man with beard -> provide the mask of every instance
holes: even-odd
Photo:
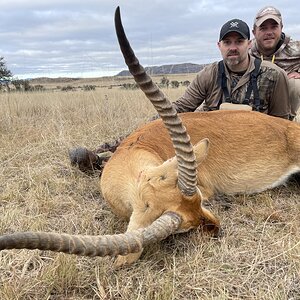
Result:
[[[251,46],[249,27],[245,22],[239,19],[234,19],[225,23],[221,28],[218,44],[223,60],[207,66],[197,74],[195,78],[188,87],[183,96],[174,102],[174,106],[178,112],[184,112],[198,110],[210,111],[220,109],[241,109],[254,110],[271,115],[288,119],[290,116],[290,104],[288,92],[288,80],[284,71],[280,68],[270,62],[256,59],[248,54]]]
[[[289,91],[289,95],[291,103],[291,114],[292,118],[295,117],[300,105],[300,41],[292,41],[291,38],[282,32],[283,26],[282,17],[279,10],[272,6],[268,6],[259,10],[254,20],[253,33],[255,37],[252,43],[252,46],[250,50],[250,54],[263,60],[267,60],[272,62],[286,71],[288,77]]]

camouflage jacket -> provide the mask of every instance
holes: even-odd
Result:
[[[288,74],[292,72],[296,72],[300,73],[300,41],[294,41],[288,36],[283,33],[282,38],[283,43],[281,45],[272,55],[268,56],[264,56],[259,52],[257,43],[255,39],[252,40],[252,46],[249,53],[255,57],[260,58],[264,60],[272,61],[274,55],[274,63],[286,71]]]
[[[263,105],[261,112],[284,118],[289,118],[290,112],[290,104],[288,94],[288,81],[286,73],[282,69],[267,61],[262,61],[260,68],[260,72],[257,78],[257,84],[259,92],[259,98],[262,99]],[[173,104],[177,112],[195,111],[203,103],[203,110],[209,110],[210,108],[217,107],[221,98],[224,103],[224,97],[223,92],[218,81],[218,62],[215,62],[201,70],[185,91],[184,95],[175,102]],[[234,88],[231,91],[231,76],[225,64],[225,72],[227,80],[227,85],[229,93],[232,99],[241,103],[244,101],[247,89],[249,84],[250,74],[255,68],[254,61],[254,57],[250,56],[250,63],[247,70],[240,79]],[[250,97],[250,105],[253,106],[253,90]]]

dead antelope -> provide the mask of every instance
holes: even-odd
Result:
[[[171,103],[152,81],[138,61],[125,35],[121,21],[118,7],[115,16],[115,23],[119,44],[127,65],[136,82],[155,107],[161,118],[141,127],[124,140],[104,167],[100,183],[103,196],[116,214],[129,220],[127,232],[121,235],[105,236],[75,236],[50,233],[18,233],[0,237],[0,249],[22,248],[33,249],[42,249],[91,256],[120,255],[117,259],[117,265],[135,262],[146,245],[165,238],[175,232],[185,231],[206,224],[212,225],[217,232],[220,224],[216,217],[202,206],[202,200],[207,199],[216,194],[256,193],[276,186],[282,183],[292,174],[300,170],[300,125],[283,119],[268,116],[261,113],[246,111],[221,111],[200,113],[185,113],[178,116]],[[92,158],[87,154],[87,160]]]

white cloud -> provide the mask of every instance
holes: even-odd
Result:
[[[0,56],[4,56],[8,66],[14,74],[34,74],[34,76],[42,76],[64,72],[71,74],[83,74],[87,72],[117,72],[125,67],[115,36],[113,20],[115,7],[120,4],[123,22],[126,32],[133,47],[142,64],[149,65],[172,64],[185,62],[198,63],[206,63],[221,59],[216,45],[219,29],[223,23],[232,18],[242,18],[251,27],[255,13],[262,7],[268,4],[263,1],[253,0],[250,7],[242,5],[240,1],[223,1],[193,0],[189,1],[175,0],[155,0],[148,2],[137,0],[45,0],[41,1],[33,0],[0,0]],[[282,2],[278,0],[274,0],[273,5],[280,9],[283,15],[285,31],[295,39],[300,40],[299,20],[300,2],[295,0]]]

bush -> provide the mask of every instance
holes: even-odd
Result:
[[[96,89],[96,86],[94,85],[84,85],[83,88],[84,91],[91,91]]]
[[[126,89],[128,89],[133,90],[138,88],[138,85],[135,83],[125,83],[123,84],[122,84],[121,88]]]
[[[178,81],[174,80],[175,81],[171,81],[171,87],[174,88],[178,88],[180,83]]]
[[[185,87],[189,86],[190,82],[191,81],[186,80],[182,82],[182,86],[187,86]]]
[[[161,80],[160,82],[160,86],[165,87],[167,87],[168,89],[169,83],[169,79],[168,78],[164,76]]]
[[[65,92],[70,91],[76,90],[75,89],[75,88],[69,85],[67,86],[65,86],[61,88],[61,91],[67,91]]]
[[[36,85],[33,87],[34,91],[44,91],[47,89],[42,85]]]
[[[16,79],[11,81],[12,85],[14,85],[14,86],[17,92],[18,91],[32,91],[34,88],[30,85],[29,80],[22,80]]]

